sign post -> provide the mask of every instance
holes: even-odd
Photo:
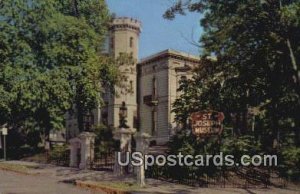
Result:
[[[221,134],[223,129],[222,122],[224,119],[225,118],[223,113],[222,112],[212,111],[204,111],[202,112],[198,112],[192,113],[191,117],[192,123],[192,131],[194,135],[201,137],[205,137],[215,135],[219,135]]]
[[[8,133],[8,129],[5,127],[2,128],[3,142],[3,146],[4,158],[5,162],[7,157],[6,156],[6,137]]]

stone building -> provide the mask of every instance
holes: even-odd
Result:
[[[199,63],[199,57],[193,56],[185,53],[172,50],[166,50],[140,60],[140,61],[132,66],[125,65],[119,68],[122,74],[127,76],[127,81],[131,89],[130,93],[123,93],[121,88],[116,87],[115,90],[117,95],[113,95],[108,89],[103,95],[105,105],[96,109],[92,113],[92,124],[98,124],[102,123],[113,127],[118,128],[120,121],[119,115],[122,104],[125,104],[127,108],[127,124],[130,128],[134,128],[149,133],[158,144],[162,144],[166,142],[173,133],[176,128],[174,121],[174,113],[171,112],[172,108],[172,104],[178,95],[177,88],[178,88],[180,79],[189,79],[192,75],[191,69]],[[141,22],[135,19],[123,17],[113,19],[108,38],[108,53],[112,56],[116,58],[122,53],[126,53],[131,55],[138,61],[139,38],[141,31]],[[79,132],[76,117],[76,112],[72,115],[68,114],[66,117],[66,123],[67,137],[75,137]]]
[[[199,64],[200,60],[199,58],[185,53],[168,49],[143,59],[139,62],[138,67],[139,74],[138,79],[138,85],[139,89],[138,96],[138,100],[140,119],[140,130],[149,133],[156,142],[158,144],[165,144],[178,127],[174,121],[175,116],[172,112],[172,105],[177,97],[181,94],[177,91],[181,79],[190,79],[192,76],[192,69]]]
[[[137,74],[136,70],[137,68],[136,64],[125,64],[122,66],[120,68],[121,73],[127,77],[127,84],[130,88],[130,92],[124,91],[120,87],[116,87],[115,90],[116,95],[113,95],[108,91],[104,97],[105,105],[101,110],[102,120],[103,118],[104,122],[110,126],[117,127],[119,126],[119,111],[122,104],[125,104],[127,108],[127,125],[132,128],[136,128],[137,112],[137,83],[136,85],[137,78]],[[139,36],[141,31],[141,24],[138,20],[130,18],[123,17],[114,19],[110,30],[109,41],[109,54],[116,58],[120,56],[120,54],[125,53],[131,55],[136,63],[138,59],[139,40]]]
[[[113,95],[111,91],[107,90],[106,92],[102,94],[104,102],[104,105],[92,111],[91,117],[90,119],[91,125],[103,124],[117,128],[119,125],[120,120],[119,115],[119,111],[122,104],[125,104],[127,108],[127,125],[131,128],[136,128],[137,114],[137,82],[137,73],[136,71],[137,67],[137,63],[130,65],[124,64],[120,69],[123,75],[127,76],[127,84],[130,88],[130,92],[125,92],[121,90],[124,88],[115,87],[115,95]],[[141,24],[138,20],[126,17],[120,17],[114,19],[111,25],[108,37],[107,54],[117,58],[123,53],[125,53],[132,56],[136,63],[138,59],[139,37],[141,30]],[[74,106],[74,114],[66,114],[66,126],[67,138],[71,138],[77,136],[79,132],[77,121],[77,114]]]

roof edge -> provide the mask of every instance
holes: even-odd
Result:
[[[148,62],[156,59],[157,58],[163,57],[165,55],[170,56],[168,55],[180,56],[185,58],[188,59],[195,61],[200,61],[200,57],[198,56],[193,55],[188,53],[183,52],[171,49],[167,49],[162,51],[161,51],[157,53],[151,55],[147,57],[143,58],[139,61],[139,64],[147,63]]]

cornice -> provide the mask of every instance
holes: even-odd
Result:
[[[144,59],[137,64],[142,66],[150,64],[154,62],[160,61],[164,59],[175,59],[180,60],[185,62],[198,63],[201,61],[200,58],[196,58],[195,56],[191,57],[184,53],[167,50],[160,53],[158,53],[154,55]]]

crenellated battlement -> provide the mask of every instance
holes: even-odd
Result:
[[[128,17],[116,17],[118,18],[114,18],[112,23],[111,28],[112,30],[117,29],[121,29],[121,28],[134,30],[138,32],[139,34],[141,31],[141,26],[142,26],[140,21],[136,19]]]

